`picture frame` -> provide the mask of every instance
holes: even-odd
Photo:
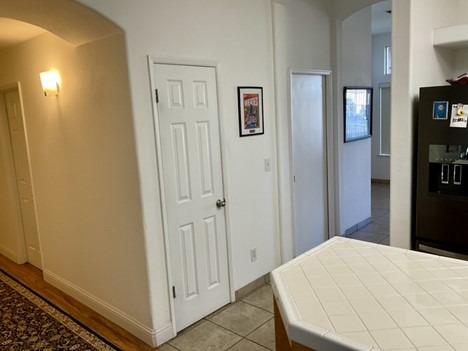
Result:
[[[239,136],[244,137],[264,134],[264,120],[263,97],[263,87],[241,86],[243,87],[238,87],[238,103],[239,125]]]
[[[433,104],[433,116],[432,116],[434,120],[448,120],[449,114],[449,102],[447,101],[434,101]]]
[[[372,137],[373,102],[373,87],[344,87],[343,95],[344,123],[344,142],[348,143],[365,139]]]

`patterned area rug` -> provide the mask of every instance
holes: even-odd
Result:
[[[82,351],[87,350],[118,350],[110,345],[41,298],[23,286],[0,271],[0,350],[18,351],[35,350],[47,351],[64,350]]]

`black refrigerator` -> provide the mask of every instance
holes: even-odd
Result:
[[[415,192],[413,234],[412,239],[413,249],[427,251],[441,250],[464,255],[468,255],[468,130],[467,126],[468,112],[468,87],[460,86],[425,87],[420,89],[415,172]]]

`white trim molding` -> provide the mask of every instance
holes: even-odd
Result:
[[[18,253],[14,251],[3,245],[0,245],[0,254],[1,254],[11,260],[18,264],[22,264],[26,263],[26,260],[22,259],[18,254]]]
[[[173,277],[171,261],[171,253],[169,243],[169,234],[167,228],[167,216],[165,200],[165,194],[161,149],[161,138],[159,126],[159,115],[155,92],[156,86],[153,65],[160,64],[206,67],[214,68],[216,76],[216,88],[218,99],[219,128],[220,138],[220,146],[224,196],[229,199],[230,190],[229,192],[228,166],[224,159],[227,152],[226,147],[222,141],[226,139],[221,103],[222,99],[222,92],[219,87],[220,83],[219,63],[214,61],[199,59],[164,57],[156,57],[151,55],[147,55],[148,70],[150,86],[152,98],[152,111],[154,127],[156,158],[158,173],[158,179],[160,195],[157,199],[161,205],[161,213],[163,221],[164,243],[167,281],[167,289],[169,298],[170,314],[171,317],[170,326],[173,332],[169,333],[169,325],[161,329],[159,340],[163,340],[169,335],[166,341],[177,335],[174,300],[172,296]],[[225,209],[225,218],[226,222],[225,226],[227,246],[229,286],[231,302],[235,302],[236,298],[234,289],[233,278],[232,236],[231,235],[231,215],[230,215],[229,207]]]
[[[149,345],[155,347],[167,341],[175,336],[172,332],[172,326],[167,326],[158,330],[155,330],[145,325],[131,316],[78,286],[54,273],[48,270],[43,270],[44,280],[77,300],[108,319],[137,337]]]
[[[289,117],[288,119],[289,133],[290,183],[290,195],[292,207],[292,232],[293,250],[295,250],[295,240],[296,234],[294,216],[294,166],[293,143],[293,130],[292,121],[293,117],[292,102],[292,76],[295,74],[310,75],[323,76],[324,86],[323,92],[325,101],[324,104],[326,157],[327,187],[326,191],[327,197],[326,219],[328,223],[328,235],[330,239],[338,234],[337,229],[337,222],[339,219],[339,209],[336,194],[337,191],[335,159],[336,155],[334,141],[334,133],[333,104],[333,74],[331,70],[316,70],[310,69],[290,68],[288,77],[289,81],[288,92]],[[295,257],[295,251],[292,256]]]

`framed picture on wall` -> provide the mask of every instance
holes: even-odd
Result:
[[[372,137],[372,129],[373,89],[369,87],[344,87],[344,142],[347,143],[364,139]]]
[[[263,87],[238,87],[238,98],[239,120],[239,133],[240,137],[259,135],[264,134],[263,96]]]

